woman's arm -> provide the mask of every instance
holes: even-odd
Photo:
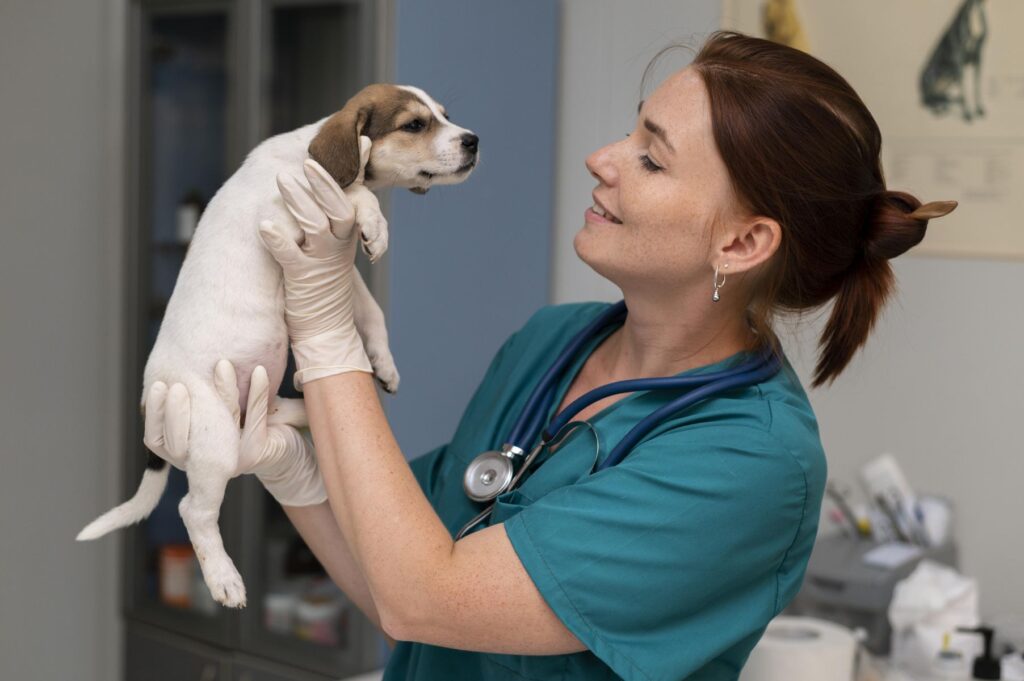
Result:
[[[511,546],[502,524],[484,528],[455,543],[421,489],[385,418],[371,374],[355,371],[305,382],[305,401],[316,452],[332,512],[380,616],[382,627],[397,639],[468,650],[520,654],[547,655],[582,651],[586,647],[569,631],[545,602]]]
[[[545,603],[510,544],[503,525],[493,525],[470,535],[456,544],[424,494],[389,427],[376,393],[372,367],[354,323],[352,302],[354,261],[359,241],[355,233],[355,210],[335,180],[311,158],[302,165],[309,187],[286,173],[277,178],[284,202],[303,235],[298,243],[294,231],[266,220],[260,223],[259,234],[266,248],[282,267],[285,295],[285,315],[296,366],[296,387],[303,391],[318,462],[330,508],[375,605],[381,627],[393,638],[461,649],[524,654],[554,654],[584,649]],[[368,156],[371,141],[363,135],[359,140],[362,167]]]
[[[328,501],[311,506],[281,506],[289,519],[332,579],[382,633],[390,648],[394,648],[395,640],[382,629],[379,614],[365,580],[337,524]]]

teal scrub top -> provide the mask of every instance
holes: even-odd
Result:
[[[479,527],[502,522],[517,555],[547,604],[588,650],[571,654],[537,656],[474,652],[403,641],[393,649],[383,681],[527,680],[733,681],[768,623],[797,593],[814,543],[826,477],[826,463],[814,413],[791,365],[786,358],[775,377],[751,387],[735,389],[694,406],[660,424],[616,466],[590,474],[637,422],[684,391],[672,390],[633,392],[589,418],[597,437],[585,427],[571,433],[554,454],[545,452],[521,486],[498,497],[493,515]],[[461,481],[467,464],[482,451],[500,448],[535,385],[573,336],[607,308],[609,303],[576,303],[542,307],[502,345],[467,407],[451,441],[409,462],[421,487],[452,536],[484,507],[467,499]],[[546,426],[589,354],[615,329],[614,325],[587,342],[560,381]],[[677,374],[701,374],[730,368],[754,357],[743,351],[716,363]]]

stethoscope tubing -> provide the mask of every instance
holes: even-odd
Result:
[[[548,410],[554,393],[549,389],[561,375],[565,368],[574,358],[581,347],[592,338],[597,332],[626,314],[625,301],[620,301],[612,305],[580,332],[574,338],[543,376],[531,394],[522,412],[513,427],[506,442],[516,444],[523,442],[527,445],[534,440],[540,429],[540,424]]]
[[[625,301],[614,304],[575,336],[543,376],[529,397],[503,448],[507,456],[523,455],[525,459],[504,491],[513,489],[529,468],[541,450],[569,424],[589,425],[586,421],[572,422],[572,418],[587,406],[608,396],[625,392],[668,389],[691,389],[687,393],[660,407],[637,423],[619,442],[609,455],[597,468],[597,473],[617,464],[655,427],[670,416],[695,404],[729,389],[754,385],[776,374],[781,368],[781,357],[770,348],[766,348],[755,359],[735,368],[694,376],[635,379],[614,382],[590,391],[572,402],[543,429],[543,422],[553,403],[556,391],[551,389],[582,346],[598,332],[626,314]],[[456,536],[457,541],[470,529],[489,516],[495,507],[493,502],[464,526]],[[526,448],[536,440],[539,432],[541,441],[526,455]]]
[[[751,368],[716,380],[711,380],[649,414],[632,428],[619,442],[609,455],[597,468],[598,472],[617,464],[658,424],[672,415],[689,407],[698,402],[735,387],[744,387],[754,385],[776,374],[781,367],[781,360],[771,350],[761,354],[758,359],[748,364]],[[718,372],[718,376],[729,372]]]

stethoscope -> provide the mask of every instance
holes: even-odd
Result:
[[[557,445],[578,426],[589,425],[586,421],[569,423],[572,417],[591,404],[610,395],[626,392],[688,388],[692,390],[651,413],[635,425],[597,468],[596,473],[619,463],[634,446],[660,422],[695,403],[732,388],[754,385],[776,374],[781,369],[781,359],[769,348],[761,351],[756,358],[732,369],[695,376],[622,380],[596,388],[573,401],[541,433],[541,441],[526,455],[526,449],[536,438],[555,396],[557,383],[582,346],[606,328],[625,319],[627,311],[623,300],[610,307],[573,338],[544,375],[531,394],[500,451],[491,450],[481,453],[468,465],[463,478],[463,487],[468,497],[475,502],[492,501],[505,492],[514,489],[544,447]],[[495,507],[493,503],[463,527],[454,539],[459,540],[473,527],[488,517]],[[515,459],[526,456],[517,472],[514,463]]]

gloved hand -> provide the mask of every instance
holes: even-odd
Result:
[[[282,173],[277,179],[280,192],[288,209],[301,228],[304,238],[301,244],[295,242],[284,226],[266,220],[260,224],[259,233],[268,250],[283,268],[285,294],[285,315],[296,365],[293,384],[300,392],[304,382],[349,371],[374,373],[353,320],[353,268],[358,239],[353,207],[333,178],[313,159],[304,161],[304,173],[311,188],[305,187],[297,178]],[[368,137],[359,137],[361,161],[356,182],[361,182],[371,143]]]
[[[265,368],[259,364],[252,371],[248,396],[245,423],[241,436],[238,468],[235,474],[254,473],[268,491],[281,505],[294,506],[315,505],[326,500],[327,496],[313,446],[297,429],[290,425],[279,423],[268,425],[269,381]],[[235,370],[230,361],[221,359],[216,366],[214,382],[218,393],[231,410],[237,426],[239,422],[239,393]]]
[[[246,412],[246,422],[240,433],[240,453],[235,475],[254,473],[272,496],[282,505],[307,506],[324,502],[327,497],[312,444],[295,428],[286,423],[268,423],[269,382],[265,368],[259,365],[252,371]],[[190,396],[184,384],[176,383],[169,388],[159,380],[153,384],[147,397],[144,442],[151,451],[182,470],[187,463],[190,404]],[[229,360],[221,360],[215,367],[214,384],[219,395],[233,415],[236,426],[240,424],[239,393],[235,369]]]

